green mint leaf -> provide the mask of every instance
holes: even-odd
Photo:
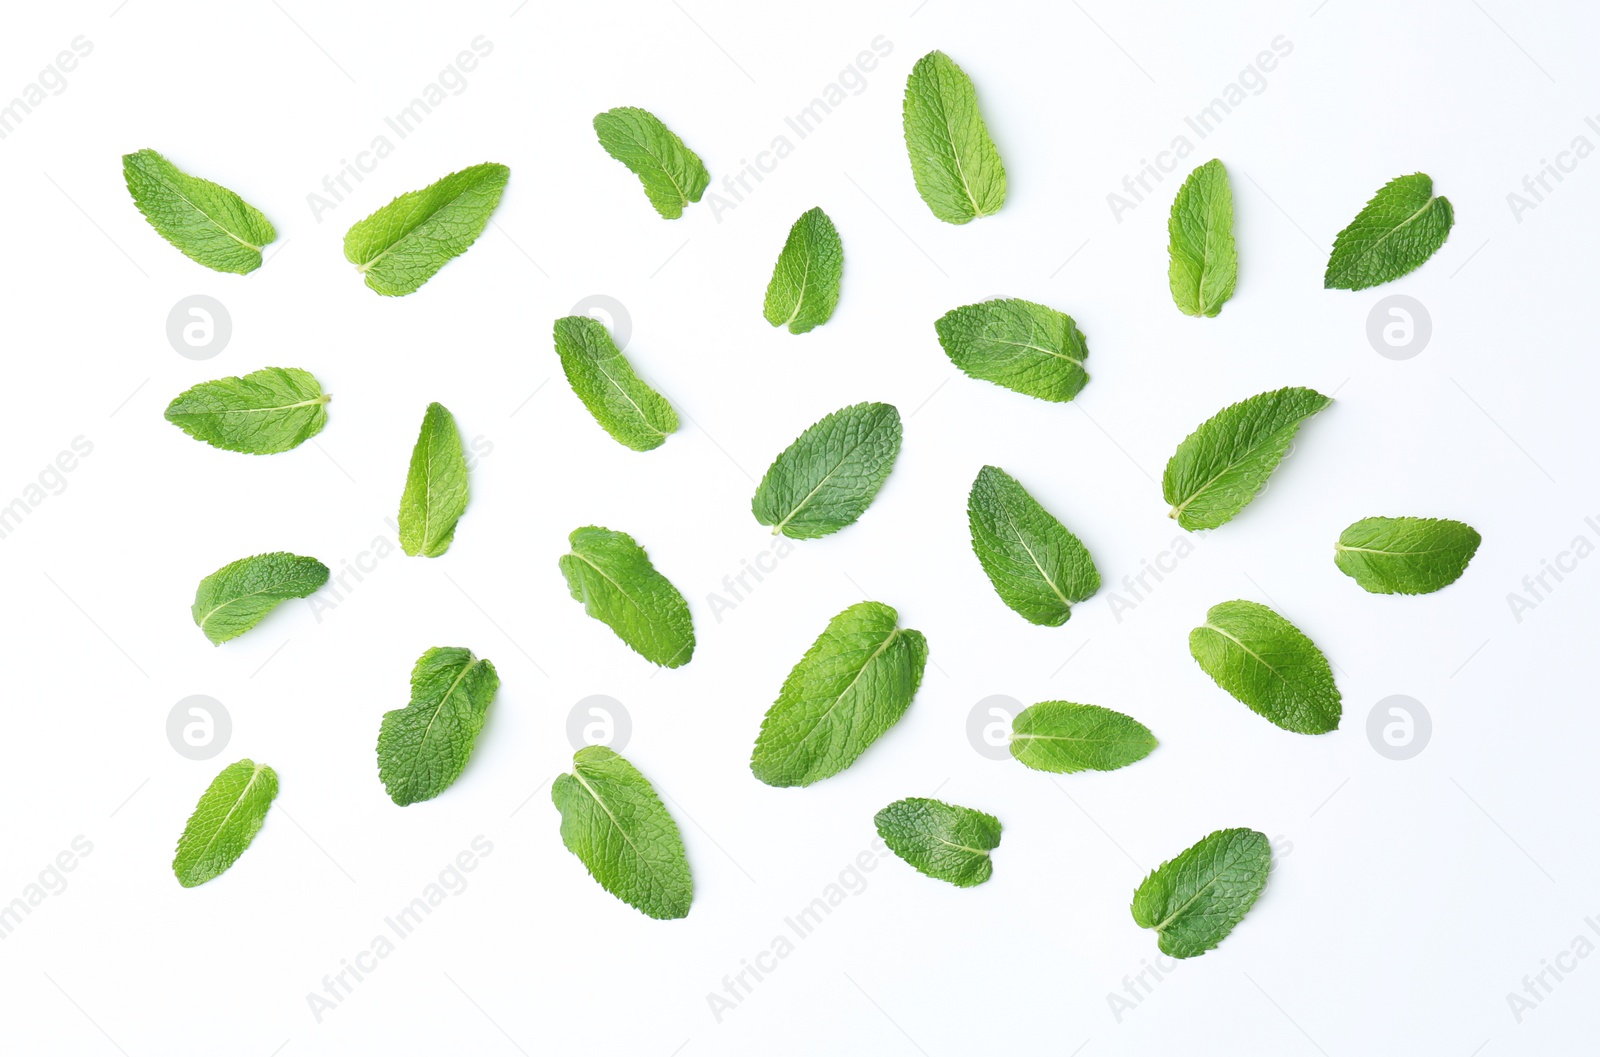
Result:
[[[885,403],[861,403],[833,412],[806,429],[770,466],[752,498],[752,511],[759,524],[772,526],[772,534],[798,539],[813,539],[831,534],[857,521],[878,494],[899,453],[903,433],[898,409]]]
[[[406,296],[421,287],[449,261],[465,252],[481,234],[499,202],[510,174],[507,166],[485,162],[448,175],[423,189],[403,194],[350,228],[344,239],[345,256],[365,278],[366,286],[385,296]]]
[[[285,552],[273,552],[240,559],[226,565],[202,579],[197,588],[191,612],[195,623],[212,643],[218,645],[241,635],[255,626],[281,602],[288,599],[309,597],[329,580],[330,569],[318,560]]]
[[[622,163],[638,177],[651,204],[664,219],[680,218],[686,205],[700,200],[709,183],[709,175],[700,158],[674,133],[649,111],[634,107],[619,107],[596,115],[593,124],[601,145],[611,157]]]
[[[1425,594],[1439,590],[1461,577],[1481,542],[1480,534],[1468,524],[1448,519],[1371,517],[1355,522],[1344,530],[1336,545],[1335,561],[1339,569],[1369,592],[1380,594]]]
[[[1447,198],[1434,196],[1431,177],[1421,172],[1395,178],[1378,191],[1348,226],[1338,233],[1325,273],[1325,289],[1360,290],[1391,281],[1417,269],[1443,245],[1453,224],[1453,208]]]
[[[270,454],[288,451],[320,432],[328,420],[325,406],[331,398],[311,373],[295,368],[265,368],[241,377],[228,377],[196,385],[174,398],[165,411],[165,418],[192,437],[224,450],[253,454]]]
[[[679,418],[668,401],[638,377],[601,322],[586,316],[569,316],[554,321],[554,344],[570,386],[602,428],[621,444],[635,451],[647,451],[660,446],[679,426]]]
[[[595,745],[580,749],[573,757],[573,772],[556,777],[551,796],[561,815],[561,840],[605,890],[652,918],[662,921],[687,917],[693,898],[693,881],[679,829],[648,781],[630,762],[607,747]]]
[[[583,602],[588,615],[608,625],[624,643],[651,662],[672,669],[688,663],[694,653],[695,639],[688,603],[674,585],[655,569],[644,549],[625,533],[589,525],[575,530],[569,535],[570,552],[560,558],[559,564],[573,598]]]
[[[277,233],[269,220],[235,193],[215,183],[184,173],[155,150],[145,149],[123,156],[123,171],[127,188],[141,214],[162,237],[192,260],[218,272],[246,274],[262,266],[262,248],[274,241]]]
[[[1192,171],[1176,195],[1169,219],[1169,282],[1174,302],[1183,313],[1193,316],[1215,317],[1236,289],[1237,257],[1234,238],[1232,193],[1226,168],[1215,158]]]
[[[1070,316],[1040,304],[1017,299],[999,299],[952,309],[935,323],[940,344],[951,361],[968,377],[988,381],[1020,393],[1053,402],[1071,401],[1090,380],[1084,365],[1088,352],[1085,338]]]
[[[834,224],[818,206],[807,211],[793,223],[777,262],[765,296],[764,317],[772,326],[787,326],[791,334],[803,334],[827,322],[836,307],[840,293],[843,262],[842,244]]]
[[[1002,827],[997,818],[984,812],[927,798],[906,798],[888,805],[876,814],[874,820],[878,834],[893,852],[924,875],[962,887],[971,887],[989,880],[993,870],[990,852],[1000,844]]]
[[[777,699],[764,718],[751,760],[752,771],[761,782],[780,787],[808,785],[846,769],[905,713],[918,689],[927,661],[927,641],[919,631],[898,628],[896,610],[878,602],[862,602],[838,613],[790,672]]]
[[[1085,546],[1006,472],[992,465],[981,468],[968,495],[968,516],[973,550],[1001,600],[1031,623],[1053,627],[1063,625],[1070,617],[1071,605],[1092,596],[1100,586],[1099,574]]]
[[[182,887],[191,888],[212,880],[230,868],[247,849],[262,826],[266,815],[278,792],[278,778],[273,768],[244,759],[224,768],[201,796],[178,841],[172,867]]]
[[[1288,450],[1303,420],[1331,404],[1332,399],[1307,388],[1290,387],[1256,395],[1225,408],[1203,423],[1181,443],[1167,464],[1162,481],[1164,498],[1171,506],[1170,515],[1186,530],[1213,529],[1232,519],[1255,498]]]
[[[1267,882],[1271,864],[1270,840],[1258,831],[1243,828],[1216,831],[1152,871],[1136,889],[1130,911],[1138,926],[1156,930],[1160,952],[1175,958],[1192,958],[1214,948],[1238,925],[1258,899]]]
[[[436,797],[457,780],[465,768],[500,682],[492,662],[478,658],[468,649],[456,647],[434,647],[421,654],[412,671],[409,705],[383,714],[377,745],[379,776],[394,803],[404,806]]]
[[[972,81],[956,63],[941,51],[932,51],[918,60],[908,78],[903,103],[903,128],[914,180],[919,194],[938,220],[961,225],[997,212],[1005,201],[1006,177],[1003,163],[982,117]]]
[[[1216,604],[1207,612],[1206,623],[1190,632],[1190,652],[1199,665],[1222,689],[1263,717],[1286,730],[1306,734],[1326,733],[1339,727],[1342,701],[1327,659],[1309,638],[1272,609],[1254,602],[1237,600]]]
[[[400,544],[406,555],[436,557],[445,553],[451,544],[458,521],[466,509],[468,498],[468,471],[458,430],[453,416],[442,404],[429,403],[411,458],[398,518]]]
[[[1013,718],[1010,740],[1010,752],[1018,761],[1035,770],[1057,773],[1072,773],[1085,770],[1108,771],[1127,766],[1146,757],[1159,744],[1151,731],[1135,719],[1111,709],[1062,701],[1046,701],[1029,706]]]

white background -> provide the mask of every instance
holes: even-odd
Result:
[[[16,897],[80,834],[94,849],[0,946],[6,1050],[90,1055],[367,1053],[862,1054],[1539,1054],[1592,1046],[1600,958],[1588,958],[1518,1023],[1505,999],[1598,918],[1593,663],[1600,558],[1583,561],[1517,621],[1506,598],[1600,516],[1594,465],[1596,160],[1587,160],[1519,221],[1505,196],[1590,128],[1598,18],[1584,4],[1342,0],[1204,5],[876,3],[394,4],[363,11],[291,0],[216,5],[103,1],[11,9],[0,42],[0,100],[21,89],[79,34],[94,50],[0,145],[6,380],[0,504],[17,497],[80,434],[94,450],[0,545],[5,654],[0,902]],[[748,773],[749,747],[788,669],[834,613],[866,596],[888,602],[931,643],[927,679],[906,718],[846,773],[805,790],[771,790]],[[319,556],[338,571],[390,530],[415,432],[430,399],[494,448],[474,469],[472,503],[445,558],[387,557],[332,611],[289,603],[243,638],[214,649],[188,618],[194,583],[233,558],[278,549]],[[547,783],[569,765],[568,711],[591,693],[623,701],[634,726],[626,754],[671,799],[697,883],[688,919],[655,923],[602,892],[561,844]],[[719,621],[707,597],[773,543],[748,512],[753,481],[802,428],[830,410],[866,399],[893,401],[906,417],[905,446],[887,486],[857,526],[800,546]],[[1110,593],[1178,536],[1156,483],[1176,443],[1225,403],[1290,383],[1336,394],[1260,497],[1118,621]],[[1213,829],[1251,825],[1278,839],[1279,860],[1263,899],[1219,949],[1182,965],[1118,1020],[1107,998],[1157,954],[1126,908],[1144,873]],[[992,882],[958,891],[888,858],[720,1024],[706,1001],[873,842],[872,813],[893,799],[935,792],[1004,821]],[[1107,584],[1060,629],[1031,627],[999,603],[969,550],[964,495],[981,464],[1003,465],[1087,542]],[[1284,733],[1220,692],[1187,655],[1186,636],[1211,604],[1238,596],[1274,604],[1336,663],[1345,719],[1321,738]],[[465,776],[436,801],[397,809],[377,781],[373,749],[381,713],[405,704],[410,664],[432,645],[465,645],[496,662],[504,684]],[[947,50],[973,77],[1010,180],[1003,212],[962,228],[938,223],[915,195],[899,127],[905,74],[932,48]],[[481,241],[412,297],[377,297],[342,259],[344,229],[396,195],[485,159],[512,167],[506,196]],[[591,522],[631,532],[691,601],[699,644],[690,666],[657,672],[570,600],[556,566],[569,530]],[[957,374],[931,326],[949,308],[1002,294],[1067,310],[1089,336],[1091,383],[1072,405],[1048,405]],[[1054,778],[975,753],[965,731],[972,706],[990,695],[1102,703],[1146,721],[1162,746],[1131,769]],[[269,263],[247,278],[207,272],[159,239],[128,201],[118,157],[145,146],[238,191],[278,225]],[[633,320],[628,356],[680,409],[685,427],[654,453],[628,452],[597,428],[560,376],[549,325],[591,293],[618,298]],[[164,404],[192,383],[273,364],[311,369],[335,397],[317,441],[267,459],[212,450],[162,421]],[[736,207],[665,221],[593,139],[591,115],[615,105],[647,106],[681,134],[719,182],[783,133],[795,150]],[[1357,293],[1321,289],[1331,239],[1385,180],[1422,169],[1455,204],[1457,225],[1432,261],[1388,287]],[[1460,517],[1482,531],[1483,548],[1456,586],[1420,599],[1365,595],[1330,560],[1340,529],[1370,514]],[[1180,316],[1166,290],[1166,212],[1183,172],[1216,155],[1232,172],[1241,263],[1238,292],[1216,320]],[[198,796],[222,764],[247,756],[276,767],[283,790],[255,844],[222,879],[185,891],[170,873],[172,846]],[[818,204],[837,222],[847,252],[843,298],[827,326],[795,338],[760,318],[768,272],[792,220]],[[494,847],[453,895],[319,1023],[306,1000],[480,834]],[[481,34],[493,53],[337,207],[315,219],[306,199]],[[215,360],[182,359],[165,337],[168,310],[196,292],[226,304],[234,337]],[[167,712],[190,693],[222,700],[234,732],[217,759],[185,760],[166,741]],[[1434,337],[1415,359],[1384,359],[1366,339],[1367,313],[1391,292],[1425,304]],[[1396,763],[1368,743],[1367,713],[1391,693],[1416,697],[1434,722],[1425,751]],[[784,125],[880,35],[894,50],[805,141]],[[1185,125],[1281,34],[1293,50],[1203,143]],[[1195,153],[1118,223],[1106,196],[1184,132]]]

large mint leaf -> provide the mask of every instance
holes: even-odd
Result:
[[[1233,203],[1227,171],[1220,160],[1213,159],[1192,171],[1175,198],[1169,219],[1169,281],[1173,299],[1181,311],[1192,316],[1215,317],[1234,292],[1237,278],[1237,256],[1233,232]]]
[[[972,547],[1002,602],[1032,623],[1058,627],[1069,619],[1072,605],[1093,595],[1101,585],[1098,572],[1085,546],[1008,474],[995,466],[983,466],[969,491],[968,510]]]
[[[602,323],[590,317],[573,315],[554,321],[554,344],[569,384],[601,427],[620,443],[638,452],[659,447],[679,426],[678,416],[668,401],[638,377]]]
[[[1288,450],[1303,420],[1330,405],[1332,399],[1307,388],[1290,387],[1260,394],[1226,407],[1201,425],[1181,443],[1167,464],[1162,482],[1165,500],[1172,506],[1169,515],[1187,530],[1215,528],[1232,519],[1257,495]]]
[[[1136,890],[1131,907],[1132,917],[1140,927],[1157,930],[1159,950],[1170,957],[1192,958],[1216,947],[1250,911],[1267,883],[1271,862],[1270,840],[1258,831],[1243,828],[1216,831],[1151,872]]]
[[[582,602],[588,615],[608,625],[630,648],[655,664],[674,669],[689,662],[696,643],[688,604],[674,585],[655,569],[644,549],[625,533],[592,526],[575,529],[569,536],[571,551],[558,562],[573,598]]]
[[[919,59],[908,78],[903,103],[904,135],[917,190],[937,219],[957,225],[998,212],[1006,196],[1006,175],[1002,161],[979,110],[975,88],[966,73],[942,51],[933,51]]]
[[[819,207],[807,211],[793,224],[777,262],[765,296],[764,317],[772,326],[786,326],[792,334],[802,334],[827,322],[836,307],[840,294],[843,260],[842,244],[835,226],[825,212]]]
[[[399,540],[406,555],[436,557],[445,553],[451,544],[457,524],[468,503],[468,471],[458,430],[453,415],[442,405],[434,401],[428,406],[411,458],[398,516]]]
[[[772,532],[801,540],[829,535],[855,522],[873,501],[892,468],[901,447],[902,427],[897,408],[885,403],[861,403],[831,413],[804,431],[770,466],[752,498],[752,511],[759,524],[772,526]]]
[[[639,179],[651,204],[663,218],[680,218],[687,204],[699,201],[709,183],[709,175],[700,158],[674,133],[649,111],[634,107],[619,107],[596,115],[593,124],[601,145],[613,158],[627,166]]]
[[[1338,234],[1325,273],[1325,288],[1359,290],[1389,282],[1418,268],[1443,245],[1453,224],[1453,209],[1448,199],[1434,195],[1431,177],[1421,172],[1395,178],[1377,192],[1351,223]]]
[[[879,602],[862,602],[837,614],[788,675],[777,699],[767,713],[753,751],[751,769],[758,779],[772,786],[806,786],[844,770],[903,716],[921,682],[927,658],[927,642],[919,631],[899,628],[896,610]]]
[[[331,571],[319,560],[284,552],[273,552],[240,559],[222,567],[200,581],[191,610],[194,621],[212,643],[217,645],[241,635],[255,626],[283,600],[310,596],[327,582]]]
[[[491,661],[477,658],[469,649],[456,647],[437,647],[428,649],[416,662],[411,675],[410,703],[405,707],[384,713],[376,748],[380,778],[393,802],[402,806],[436,797],[457,780],[465,768],[500,683]]]
[[[989,880],[993,870],[990,852],[1000,844],[1002,827],[997,818],[984,812],[927,798],[906,798],[888,805],[875,815],[874,822],[879,835],[893,852],[924,875],[962,887],[971,887]]]
[[[1071,773],[1086,770],[1108,771],[1118,769],[1145,758],[1157,745],[1157,740],[1147,727],[1133,718],[1103,707],[1060,701],[1044,701],[1028,707],[1013,718],[1009,747],[1014,758],[1032,769],[1056,773]]]
[[[266,815],[278,791],[278,778],[272,768],[243,758],[222,770],[201,796],[179,839],[172,866],[179,883],[186,888],[194,887],[216,878],[231,867],[247,849],[262,826]]]
[[[1264,605],[1242,599],[1216,604],[1207,612],[1206,623],[1190,632],[1189,644],[1192,656],[1221,688],[1262,716],[1286,730],[1306,734],[1319,734],[1337,729],[1342,713],[1341,698],[1326,658],[1313,642],[1288,621]]]
[[[184,173],[155,150],[146,149],[122,156],[126,186],[140,212],[162,237],[195,262],[220,272],[246,274],[262,265],[261,249],[275,240],[276,232],[269,220],[235,193],[215,183]]]
[[[1482,538],[1470,525],[1448,519],[1371,517],[1355,522],[1344,530],[1336,545],[1335,561],[1339,569],[1372,594],[1424,594],[1439,590],[1460,577],[1475,554]]]
[[[350,228],[344,240],[345,257],[365,276],[366,286],[384,296],[401,296],[416,291],[451,260],[465,252],[481,234],[499,202],[510,174],[507,166],[485,162],[453,173],[420,190],[403,194]]]
[[[552,786],[552,798],[561,815],[561,840],[605,890],[649,916],[659,920],[686,918],[693,899],[692,877],[679,830],[649,782],[630,762],[605,746],[588,746],[575,753],[572,773],[559,775]]]
[[[328,419],[325,406],[331,398],[308,371],[290,368],[265,368],[241,377],[228,377],[196,385],[176,397],[166,408],[165,418],[191,436],[224,450],[254,454],[270,454],[290,450],[320,432]]]
[[[940,345],[953,363],[969,377],[988,381],[1020,393],[1053,402],[1071,401],[1090,380],[1084,365],[1088,352],[1085,338],[1070,316],[1040,304],[1017,299],[999,299],[952,309],[935,323]]]

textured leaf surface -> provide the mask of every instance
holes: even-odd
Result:
[[[1381,188],[1347,227],[1338,234],[1325,272],[1325,288],[1360,290],[1385,283],[1417,269],[1443,245],[1453,224],[1453,209],[1448,199],[1434,195],[1432,178],[1422,172],[1395,178]]]
[[[991,382],[1020,393],[1053,402],[1071,401],[1090,380],[1084,365],[1088,352],[1085,338],[1070,316],[1043,305],[1017,299],[999,299],[952,309],[935,323],[940,344],[953,363],[970,377]]]
[[[1031,623],[1058,627],[1069,619],[1072,605],[1096,593],[1101,580],[1089,553],[1082,543],[1008,474],[995,466],[983,466],[969,491],[968,514],[973,549],[1001,600]]]
[[[458,521],[466,509],[468,498],[468,471],[458,430],[453,415],[442,405],[434,401],[428,406],[411,458],[398,518],[400,544],[407,555],[436,557],[445,553],[451,544]]]
[[[779,455],[764,476],[752,500],[752,511],[759,524],[772,526],[772,532],[796,539],[809,539],[829,535],[855,522],[873,501],[894,465],[901,446],[902,428],[899,413],[891,404],[861,403],[831,413],[804,431],[801,436]]]
[[[840,294],[843,260],[842,244],[832,220],[819,207],[808,210],[792,225],[768,286],[764,306],[764,317],[772,326],[787,326],[792,335],[804,333],[827,322],[836,307]]]
[[[1237,257],[1233,233],[1233,201],[1227,172],[1220,160],[1213,159],[1193,170],[1178,192],[1169,217],[1169,279],[1172,295],[1179,309],[1190,316],[1215,317],[1236,289]]]
[[[292,368],[265,368],[241,377],[228,377],[196,385],[175,398],[166,409],[165,418],[191,436],[224,450],[254,454],[270,454],[290,450],[321,431],[327,421],[326,405],[331,398],[309,372]]]
[[[637,376],[603,324],[591,317],[574,315],[555,320],[554,343],[569,384],[597,422],[620,443],[638,452],[658,448],[680,423],[670,403]]]
[[[276,239],[275,229],[267,218],[235,193],[215,183],[186,174],[157,152],[146,149],[122,156],[125,183],[139,211],[162,237],[195,262],[219,272],[245,274],[261,266],[261,249]]]
[[[1151,872],[1136,890],[1130,910],[1137,925],[1157,931],[1159,950],[1174,958],[1192,958],[1216,947],[1248,913],[1267,883],[1271,862],[1270,841],[1259,831],[1242,828],[1216,831]]]
[[[288,599],[309,597],[327,582],[331,571],[319,560],[284,552],[273,552],[240,559],[222,567],[200,581],[191,610],[194,621],[213,644],[221,644],[250,630],[281,602]]]
[[[651,203],[661,216],[668,219],[680,218],[687,204],[699,201],[709,182],[709,175],[700,158],[674,133],[649,111],[633,107],[618,107],[595,116],[593,124],[601,145],[613,158],[627,166],[639,179]]]
[[[1336,545],[1335,564],[1368,592],[1383,594],[1423,594],[1436,591],[1454,582],[1462,575],[1482,540],[1478,532],[1469,525],[1449,519],[1372,517],[1355,522],[1344,530]]]
[[[556,777],[551,796],[562,817],[561,836],[565,846],[574,853],[605,890],[654,919],[680,919],[688,915],[693,897],[692,877],[679,829],[647,779],[623,757],[603,746],[588,746],[575,753],[572,773]]]
[[[194,887],[216,878],[230,868],[247,849],[262,826],[267,813],[278,792],[278,780],[273,768],[244,759],[224,768],[201,796],[179,839],[172,866],[179,883],[186,888]]]
[[[1172,506],[1169,515],[1187,530],[1216,528],[1230,520],[1255,498],[1289,448],[1303,420],[1331,404],[1332,399],[1307,388],[1289,387],[1253,396],[1223,409],[1198,427],[1180,445],[1167,464],[1163,479],[1163,497]]]
[[[903,105],[904,135],[917,190],[937,219],[957,225],[998,212],[1005,200],[1006,176],[1001,158],[983,120],[972,81],[956,63],[941,51],[932,51],[918,60],[908,78]]]
[[[862,602],[836,615],[786,678],[777,700],[766,714],[752,755],[751,768],[757,779],[774,786],[806,786],[844,770],[900,719],[910,704],[921,681],[927,658],[927,642],[919,631],[898,628],[896,610],[879,602]]]
[[[655,569],[644,549],[625,533],[589,525],[575,530],[569,536],[571,551],[560,559],[560,567],[573,598],[584,603],[586,613],[608,625],[624,643],[652,662],[672,669],[687,664],[693,655],[695,640],[690,612],[684,597],[670,581]]]
[[[1057,773],[1071,773],[1086,770],[1106,771],[1118,769],[1145,758],[1159,744],[1151,731],[1135,719],[1111,709],[1062,701],[1045,701],[1026,708],[1013,718],[1010,745],[1012,756],[1031,769]]]
[[[465,768],[500,683],[491,661],[477,658],[469,649],[456,647],[437,647],[428,649],[416,662],[411,675],[410,701],[405,708],[387,711],[382,718],[377,745],[379,775],[392,801],[402,806],[436,797],[457,780]]]
[[[1002,827],[997,818],[984,812],[927,798],[907,798],[892,803],[878,812],[874,820],[878,833],[893,852],[923,874],[962,887],[972,887],[989,879],[993,869],[990,852],[1000,844]]]
[[[1341,697],[1326,658],[1313,642],[1288,621],[1264,605],[1242,599],[1216,604],[1207,612],[1206,623],[1190,632],[1190,654],[1221,688],[1262,716],[1286,730],[1310,735],[1336,730],[1341,718]]]
[[[366,285],[383,296],[408,295],[422,286],[448,262],[466,251],[483,231],[498,204],[509,177],[509,167],[485,162],[448,175],[425,188],[401,195],[349,229],[344,244],[346,258],[365,276]]]

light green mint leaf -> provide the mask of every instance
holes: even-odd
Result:
[[[940,344],[953,363],[971,378],[988,381],[1020,393],[1053,402],[1071,401],[1090,380],[1084,365],[1088,352],[1085,338],[1070,316],[1043,305],[1017,299],[999,299],[952,309],[935,323]]]
[[[1057,773],[1072,773],[1085,770],[1107,771],[1121,768],[1145,758],[1159,744],[1150,730],[1133,718],[1104,707],[1060,701],[1044,701],[1028,707],[1014,717],[1010,739],[1010,752],[1018,761],[1035,770]]]
[[[491,661],[477,658],[469,649],[456,647],[434,647],[422,654],[412,670],[410,704],[383,714],[377,745],[379,776],[395,804],[404,806],[436,797],[457,780],[465,768],[501,681]]]
[[[860,403],[831,413],[804,431],[770,466],[752,498],[752,511],[759,524],[772,526],[772,534],[798,539],[818,538],[834,533],[858,520],[879,492],[899,453],[903,433],[898,409],[885,403]]]
[[[1214,948],[1238,925],[1258,899],[1267,882],[1272,860],[1269,838],[1256,830],[1242,828],[1216,831],[1151,872],[1136,890],[1130,910],[1138,926],[1156,930],[1160,952],[1175,958],[1192,958]]]
[[[1006,175],[1002,161],[982,117],[972,81],[956,63],[941,51],[932,51],[918,60],[908,78],[903,105],[904,135],[917,190],[937,219],[959,225],[997,212],[1005,201]]]
[[[637,452],[659,447],[679,426],[679,418],[668,401],[638,377],[602,323],[590,317],[574,315],[558,319],[554,325],[554,343],[569,384],[598,423],[618,442]]]
[[[892,803],[878,812],[874,819],[878,834],[893,852],[924,875],[962,887],[971,887],[989,880],[993,870],[990,852],[1000,844],[1002,827],[997,818],[984,812],[927,798],[907,798]]]
[[[295,368],[265,368],[241,377],[228,377],[196,385],[176,397],[167,407],[164,417],[192,437],[224,450],[253,454],[268,454],[288,451],[320,432],[328,420],[325,406],[331,398],[311,373]]]
[[[1389,282],[1418,268],[1443,245],[1453,224],[1453,209],[1448,199],[1434,195],[1431,177],[1421,172],[1395,178],[1377,192],[1350,224],[1337,235],[1325,274],[1325,288],[1359,290]]]
[[[992,465],[981,468],[969,492],[968,515],[973,549],[1002,602],[1032,623],[1053,627],[1063,625],[1070,617],[1071,605],[1092,596],[1100,586],[1099,574],[1085,546],[1006,472]]]
[[[696,644],[690,612],[684,597],[670,581],[655,569],[644,549],[625,533],[591,526],[575,529],[568,538],[572,550],[558,561],[573,598],[584,603],[586,613],[608,625],[624,643],[651,662],[672,669],[690,661]]]
[[[1215,317],[1236,289],[1237,257],[1234,238],[1232,193],[1226,168],[1215,158],[1192,171],[1177,194],[1169,219],[1169,281],[1174,301],[1183,313],[1193,316]]]
[[[453,415],[442,405],[434,401],[428,407],[412,454],[398,518],[400,544],[407,555],[436,557],[445,553],[451,544],[458,521],[466,509],[468,498],[468,471],[458,430]]]
[[[1307,388],[1290,387],[1256,395],[1225,408],[1202,424],[1182,442],[1168,462],[1163,477],[1163,496],[1171,506],[1170,515],[1186,530],[1213,529],[1232,519],[1256,497],[1288,450],[1303,420],[1331,404],[1332,399]]]
[[[561,840],[605,890],[657,921],[686,918],[693,899],[692,877],[679,830],[650,783],[630,762],[607,747],[595,745],[580,749],[573,758],[573,772],[556,777],[551,796],[561,814]]]
[[[757,778],[768,785],[783,787],[808,785],[846,769],[906,712],[919,686],[927,660],[927,641],[919,631],[899,628],[897,611],[881,603],[863,601],[837,614],[788,675],[777,699],[767,713],[753,751],[751,769]]]
[[[162,237],[195,262],[220,272],[246,274],[262,266],[262,248],[274,241],[277,233],[269,220],[235,193],[215,183],[184,173],[155,150],[146,149],[122,156],[125,183],[139,211]]]
[[[1189,644],[1192,656],[1222,689],[1263,717],[1286,730],[1306,734],[1322,734],[1338,728],[1342,712],[1341,699],[1327,659],[1309,638],[1272,609],[1254,602],[1238,600],[1216,604],[1207,612],[1206,623],[1190,632]]]
[[[217,645],[241,635],[255,626],[281,602],[288,599],[309,597],[329,580],[330,569],[318,560],[285,552],[273,552],[240,559],[222,567],[200,581],[192,607],[193,620],[212,643]]]
[[[403,194],[350,228],[344,240],[345,257],[365,276],[366,286],[384,296],[401,296],[415,292],[452,259],[464,253],[482,233],[501,198],[510,174],[507,166],[485,162],[448,175],[423,189]]]
[[[186,888],[192,888],[215,878],[230,868],[247,849],[262,826],[267,813],[278,792],[278,778],[273,768],[243,759],[224,768],[201,796],[179,839],[172,866],[179,883]]]
[[[1369,592],[1381,594],[1425,594],[1439,590],[1461,577],[1481,542],[1480,534],[1468,524],[1448,519],[1371,517],[1356,522],[1345,529],[1336,545],[1335,561],[1339,569]]]
[[[700,158],[674,133],[649,111],[634,107],[619,107],[596,115],[593,124],[601,145],[614,159],[621,162],[638,177],[651,204],[663,218],[678,219],[688,203],[699,202],[709,183],[709,175]]]
[[[791,334],[802,334],[827,322],[836,307],[840,293],[843,262],[842,244],[831,218],[819,207],[808,210],[792,225],[767,289],[764,306],[764,317],[773,326],[787,326]]]

